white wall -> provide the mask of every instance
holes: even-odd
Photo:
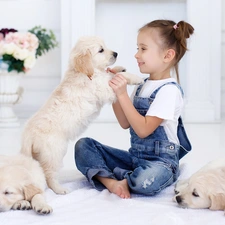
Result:
[[[157,1],[139,1],[138,3],[135,1],[111,1],[97,0],[95,6],[95,18],[94,31],[89,30],[105,40],[106,45],[114,51],[118,52],[118,58],[115,64],[124,66],[127,70],[146,78],[146,75],[141,74],[138,68],[136,60],[134,56],[136,54],[137,48],[136,41],[138,29],[148,21],[154,20],[156,18],[169,18],[175,21],[186,20],[186,10],[185,1],[175,2],[168,5],[164,0],[159,5]],[[103,108],[97,121],[110,121],[108,122],[116,121],[114,114],[110,106],[106,105]],[[184,85],[184,90],[186,82],[185,79],[186,75],[185,64],[186,59],[184,59],[180,66],[181,80]],[[135,86],[129,86],[127,91],[131,94]]]
[[[115,1],[109,1],[100,0],[96,1],[95,18],[95,33],[99,36],[103,37],[106,43],[110,48],[119,53],[117,61],[115,65],[121,65],[126,67],[127,71],[130,71],[143,77],[146,77],[146,75],[142,75],[139,70],[136,60],[134,56],[137,51],[137,35],[138,29],[148,22],[157,18],[169,18],[175,21],[186,20],[186,8],[185,1],[175,2],[168,4],[163,0],[159,5],[157,1],[141,1],[138,3],[134,1],[130,1],[128,5],[128,1]],[[105,106],[102,111],[99,118],[110,121],[113,120],[114,116],[110,106]],[[180,66],[181,81],[184,85],[184,89],[186,89],[185,85],[187,80],[185,80],[186,74],[185,66],[186,56]],[[132,86],[127,88],[130,94],[134,87]],[[111,12],[116,12],[114,14]],[[118,21],[117,23],[114,21]]]
[[[129,71],[138,71],[136,63],[133,55],[135,52],[137,29],[145,23],[150,20],[162,18],[170,18],[176,21],[185,19],[194,26],[195,32],[189,41],[189,49],[181,63],[183,63],[181,84],[185,90],[185,100],[186,102],[183,117],[186,122],[219,122],[221,118],[221,19],[221,0],[175,0],[171,1],[159,0],[128,0],[124,1],[112,0],[88,0],[84,1],[80,0],[61,0],[62,8],[61,15],[62,23],[67,25],[61,27],[62,35],[62,55],[68,55],[69,51],[80,36],[97,34],[103,36],[108,46],[113,46],[119,50],[119,57],[118,62],[127,67]],[[105,106],[101,114],[98,118],[99,121],[115,121],[110,107]],[[199,17],[199,10],[204,4],[204,9]],[[62,70],[64,70],[65,63],[62,57]],[[209,27],[213,35],[209,35],[208,31]]]
[[[225,60],[225,1],[222,1],[222,10],[221,8],[222,12],[222,41],[221,45],[222,49],[222,72],[221,81],[222,85],[221,89],[222,89],[221,97],[221,101],[222,109],[221,107],[223,117],[225,117],[225,62],[224,64]]]
[[[23,76],[21,85],[24,89],[23,99],[19,105],[15,105],[15,111],[20,118],[26,118],[39,108],[59,82],[61,78],[61,53],[60,36],[61,32],[60,21],[60,0],[9,0],[11,1],[0,0],[0,28],[14,28],[19,31],[24,32],[32,28],[37,25],[40,25],[45,28],[53,30],[59,43],[59,47],[49,52],[38,59],[36,65],[30,72]]]
[[[61,59],[68,59],[68,55],[61,55],[61,47],[67,43],[64,40],[61,44],[61,29],[69,24],[62,24],[60,18],[62,10],[60,0],[0,0],[0,14],[1,28],[6,27],[11,27],[23,31],[27,30],[36,25],[41,25],[44,27],[52,29],[56,35],[60,43],[59,48],[55,49],[39,59],[33,70],[23,77],[22,84],[25,90],[23,99],[20,104],[15,106],[16,111],[20,118],[27,118],[43,104],[51,92],[60,81],[62,74],[64,70]],[[135,13],[138,9],[133,7],[129,10],[131,15],[133,14],[133,20],[129,20],[123,13],[125,9],[127,1],[108,1],[98,0],[96,5],[95,18],[96,18],[95,29],[96,33],[104,36],[106,40],[106,44],[109,44],[111,48],[118,50],[120,55],[118,63],[124,64],[129,70],[136,71],[137,69],[133,56],[136,50],[135,47],[136,30],[146,21],[146,14],[149,21],[156,15],[148,13],[148,7],[144,7],[143,16],[135,17]],[[175,20],[180,19],[185,19],[187,15],[185,13],[186,6],[184,4],[185,0],[180,0],[167,1],[152,1],[153,3],[161,2],[163,5],[161,15],[166,18],[170,17]],[[222,74],[221,79],[222,86],[221,97],[221,112],[225,115],[225,67],[222,62]],[[222,22],[222,61],[223,63],[225,59],[225,13],[221,13],[223,17]],[[186,69],[184,60],[181,66],[181,72],[184,76],[181,77],[185,89],[186,83],[185,77]],[[73,12],[73,23],[78,23],[82,20],[87,20],[87,17],[83,18],[77,17],[77,13]],[[117,39],[117,25],[121,31],[119,36],[121,40],[120,42],[110,42],[113,38]],[[110,6],[111,2],[116,2],[120,5],[118,14],[115,4]],[[210,23],[207,29],[208,35],[213,34],[212,30]],[[222,0],[222,12],[225,12],[225,2]],[[115,23],[115,17],[119,20],[126,23]],[[111,14],[108,10],[108,5],[113,9]],[[108,31],[101,28],[105,26],[109,26]],[[129,59],[123,54],[128,51]],[[157,10],[158,8],[157,4],[152,5]],[[74,5],[79,0],[72,0]],[[126,41],[127,35],[132,38]],[[141,0],[142,4],[149,2]],[[105,112],[103,109],[103,115],[100,115],[104,118]],[[72,40],[68,33],[68,40]],[[64,3],[69,0],[63,0]],[[130,46],[134,46],[133,50]],[[134,0],[130,2],[135,3]],[[168,1],[170,4],[166,5]],[[127,64],[128,61],[132,63]],[[109,32],[111,29],[112,33]],[[8,13],[10,8],[10,13]]]

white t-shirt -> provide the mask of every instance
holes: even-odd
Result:
[[[154,116],[164,119],[160,126],[163,126],[169,140],[170,141],[174,143],[179,144],[179,141],[177,135],[177,131],[178,119],[181,114],[183,108],[183,104],[184,104],[181,92],[176,85],[171,84],[163,86],[159,91],[158,91],[154,100],[146,114],[146,116]],[[155,90],[162,85],[169,82],[175,82],[177,81],[173,78],[167,78],[169,79],[157,80],[147,80],[140,91],[139,96],[145,98],[149,98],[154,91]],[[132,101],[135,94],[137,89],[135,89],[131,96]]]

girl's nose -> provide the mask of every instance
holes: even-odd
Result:
[[[134,56],[137,60],[138,57],[138,51]]]

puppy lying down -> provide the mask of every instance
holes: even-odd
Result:
[[[179,206],[186,208],[193,208],[197,209],[202,207],[203,209],[208,208],[211,210],[225,210],[225,159],[218,159],[213,161],[212,161],[207,164],[195,173],[188,179],[178,181],[175,187],[175,195],[173,199]]]
[[[18,210],[24,210],[33,209],[36,213],[41,214],[48,214],[52,212],[52,208],[46,203],[43,194],[46,187],[46,183],[45,178],[43,171],[38,162],[30,157],[25,156],[20,154],[13,156],[8,156],[0,155],[0,212],[7,211],[11,209]]]

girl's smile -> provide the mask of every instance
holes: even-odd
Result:
[[[146,63],[142,62],[138,62],[138,66],[140,67],[144,64]]]

